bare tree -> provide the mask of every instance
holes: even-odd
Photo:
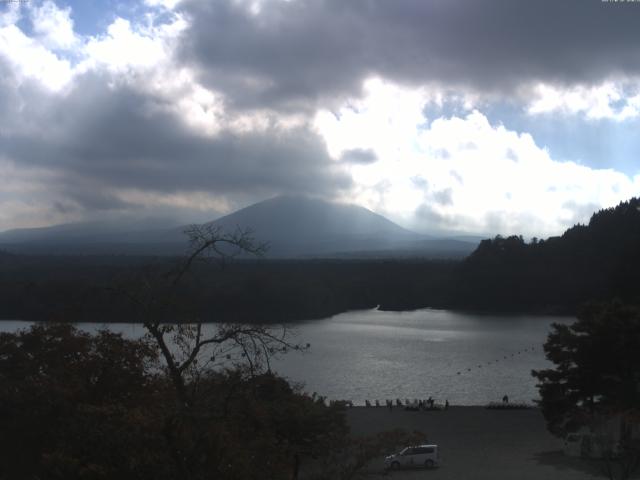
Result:
[[[163,429],[165,440],[180,478],[187,479],[210,478],[216,466],[211,464],[212,449],[211,428],[225,418],[229,398],[243,398],[241,390],[254,382],[243,382],[243,378],[261,379],[261,374],[270,371],[273,357],[291,350],[304,350],[308,348],[292,341],[291,333],[283,325],[277,328],[258,324],[228,323],[202,323],[197,308],[190,308],[183,284],[199,275],[194,273],[207,259],[224,263],[239,255],[262,255],[267,246],[257,244],[248,230],[237,230],[229,235],[218,228],[205,225],[191,227],[185,232],[190,240],[189,253],[173,268],[166,272],[150,271],[134,282],[131,289],[120,290],[136,307],[140,321],[160,351],[176,400],[174,407],[167,409]],[[290,456],[291,478],[297,478],[302,456],[315,458],[313,472],[323,478],[356,478],[372,459],[400,444],[411,444],[424,437],[420,433],[388,432],[371,437],[351,438],[342,410],[338,408],[324,407],[324,401],[302,396],[284,417],[294,416],[290,424],[274,428],[273,437]],[[231,374],[215,377],[207,376],[213,371],[223,372],[232,367]],[[229,410],[237,412],[239,406],[232,403]],[[221,391],[213,391],[222,386],[224,401],[220,401]],[[224,378],[224,384],[217,383],[216,379]]]
[[[251,375],[271,369],[270,360],[275,355],[292,350],[303,350],[308,347],[291,342],[287,328],[283,325],[276,328],[259,324],[227,323],[203,324],[197,312],[186,308],[173,308],[184,301],[181,297],[179,287],[198,264],[212,260],[223,264],[240,255],[262,256],[268,245],[257,243],[248,229],[237,229],[230,234],[218,227],[206,224],[191,226],[185,230],[190,246],[188,253],[174,268],[161,274],[144,275],[137,292],[119,290],[136,306],[140,320],[147,332],[157,344],[181,406],[187,407],[193,403],[193,393],[187,389],[188,380],[193,379],[201,370],[234,365],[245,367]],[[168,321],[167,311],[178,316]]]
[[[290,333],[285,326],[275,327],[258,324],[228,323],[203,323],[197,309],[187,303],[182,285],[200,265],[208,261],[226,262],[240,255],[262,256],[267,245],[256,243],[250,231],[238,229],[231,234],[210,225],[193,225],[185,231],[190,243],[188,254],[173,268],[164,272],[152,269],[147,271],[127,288],[117,289],[135,306],[139,320],[158,348],[175,395],[176,407],[167,412],[164,428],[166,440],[181,477],[187,479],[204,478],[198,458],[202,457],[209,421],[217,412],[212,412],[207,400],[207,389],[199,389],[201,376],[213,371],[234,368],[251,376],[271,371],[271,361],[273,357],[291,350],[305,350],[310,345],[302,346],[290,341]],[[189,431],[186,439],[184,431]]]

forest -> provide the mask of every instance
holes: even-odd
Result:
[[[618,298],[631,303],[638,303],[640,275],[640,199],[634,198],[615,207],[595,212],[587,225],[575,225],[556,238],[526,240],[521,236],[497,237],[482,241],[474,252],[462,261],[441,259],[289,260],[243,259],[199,262],[181,287],[181,299],[205,322],[228,321],[268,323],[320,318],[352,309],[380,308],[390,310],[407,310],[426,307],[498,312],[575,314],[584,301]],[[2,252],[0,256],[0,318],[9,319],[102,322],[136,321],[135,312],[119,292],[137,289],[140,284],[158,281],[180,260],[168,257],[90,256],[26,256]],[[176,318],[175,312],[167,310],[167,319]]]

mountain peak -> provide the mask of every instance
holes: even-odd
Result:
[[[278,196],[252,205],[217,220],[211,223],[224,229],[243,228],[250,228],[258,241],[267,241],[279,251],[279,246],[307,243],[315,245],[336,248],[340,251],[340,241],[352,242],[357,240],[366,241],[375,239],[386,244],[403,239],[418,238],[418,235],[399,226],[380,215],[359,206],[326,201],[317,198],[302,196]]]
[[[345,257],[431,256],[460,257],[470,252],[474,244],[448,239],[434,239],[406,230],[380,215],[358,205],[326,201],[322,199],[300,195],[286,195],[272,198],[249,206],[209,223],[230,233],[238,228],[250,229],[257,243],[268,243],[267,258],[318,257]],[[113,230],[107,225],[87,225],[61,226],[0,234],[0,245],[17,252],[60,253],[93,253],[182,254],[185,250],[187,240],[183,233],[184,228],[171,228],[135,231]]]

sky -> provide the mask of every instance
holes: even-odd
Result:
[[[206,221],[276,195],[305,195],[362,205],[412,230],[427,233],[457,232],[547,237],[588,219],[594,211],[640,195],[640,1],[557,0],[204,0],[72,1],[0,0],[0,230],[91,220],[162,218],[185,222]]]

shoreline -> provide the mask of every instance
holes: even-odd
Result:
[[[542,317],[558,317],[575,319],[576,313],[566,310],[542,309],[538,310],[534,309],[511,310],[505,309],[475,309],[466,307],[444,306],[435,306],[431,305],[401,308],[396,308],[379,304],[368,308],[349,308],[337,310],[333,313],[303,316],[294,320],[289,319],[260,322],[239,322],[241,323],[276,326],[281,325],[289,326],[305,322],[310,322],[328,319],[339,315],[357,312],[375,311],[393,313],[410,313],[424,310],[433,311],[448,311],[459,314],[492,317],[527,317],[531,316]],[[141,325],[143,322],[127,318],[111,320],[97,319],[76,319],[62,322],[50,319],[10,318],[0,318],[0,323],[7,322],[42,323],[100,324],[124,324]],[[209,320],[205,319],[199,323],[206,324],[234,323],[230,320]],[[188,323],[190,322],[175,322],[175,324]]]

